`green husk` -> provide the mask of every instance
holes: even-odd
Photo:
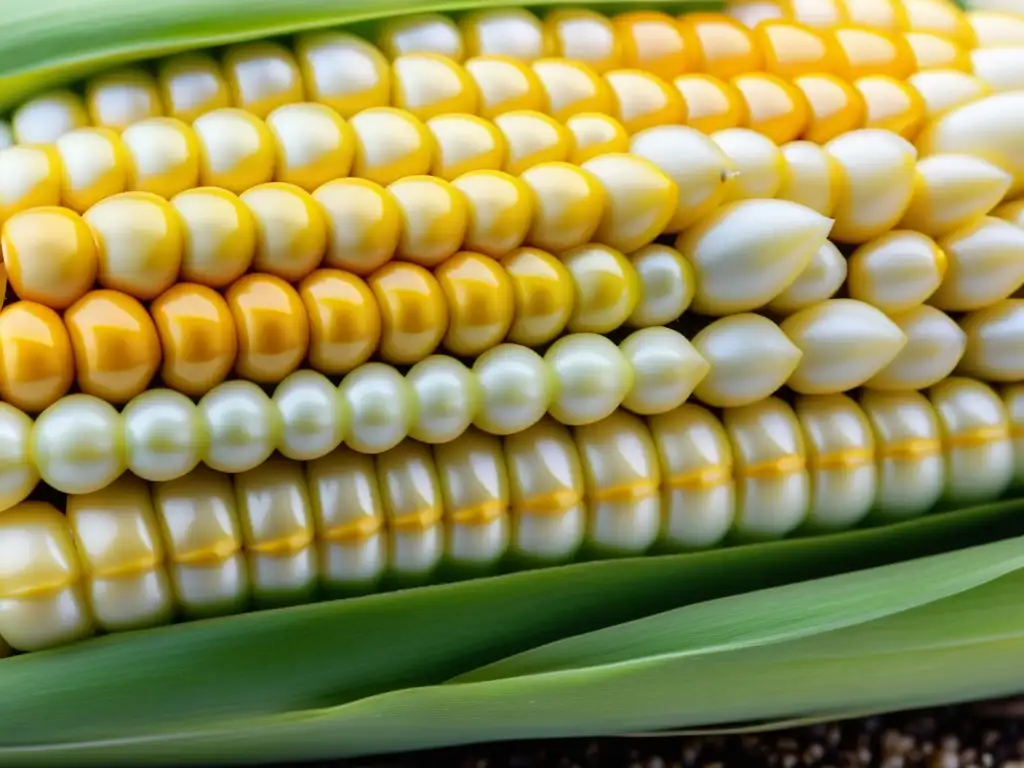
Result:
[[[186,51],[263,38],[284,36],[303,31],[343,26],[361,29],[375,22],[412,13],[465,11],[482,8],[499,8],[511,5],[493,0],[250,0],[54,0],[39,4],[17,0],[0,0],[0,110],[7,109],[42,91],[113,67]],[[637,6],[672,11],[722,8],[725,0],[594,0],[586,5],[613,10]],[[511,4],[534,8],[573,4],[576,0],[549,0]]]
[[[669,668],[727,657],[740,660],[812,638],[829,637],[969,590],[1024,565],[1024,500],[1013,500],[882,528],[691,554],[589,563],[219,619],[95,639],[62,649],[0,661],[0,765],[58,761],[62,764],[284,760],[430,746],[494,738],[610,732],[817,713],[825,704],[791,697],[787,690],[721,694],[721,701],[700,717],[675,707],[680,686],[649,677],[651,667]],[[651,698],[648,709],[602,703],[600,690],[622,684],[615,697]],[[938,561],[917,560],[889,571],[865,571],[822,583],[813,580],[946,552]],[[558,717],[537,719],[537,696],[569,709]],[[719,686],[713,677],[704,682],[693,706]],[[962,683],[933,693],[960,696]],[[451,719],[426,726],[447,712]],[[859,703],[839,698],[835,707]]]

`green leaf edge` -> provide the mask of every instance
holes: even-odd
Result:
[[[461,673],[553,640],[709,599],[817,577],[891,563],[1024,534],[1024,498],[939,514],[887,527],[699,553],[586,563],[459,583],[205,621],[96,639],[63,649],[8,659],[0,664],[0,747],[71,742],[88,738],[123,739],[158,730],[171,731],[202,723],[237,721],[323,707],[419,686],[437,685]],[[549,594],[546,614],[536,615],[536,605],[523,597]],[[377,624],[377,634],[366,634],[367,623]],[[609,593],[610,584],[622,594]]]

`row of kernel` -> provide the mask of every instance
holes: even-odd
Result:
[[[599,154],[578,167],[564,162],[544,162],[527,169],[519,178],[499,171],[471,171],[450,182],[422,174],[398,179],[386,187],[364,179],[346,178],[332,180],[308,193],[296,185],[274,182],[258,184],[239,195],[209,186],[185,190],[168,200],[148,191],[120,192],[97,202],[81,216],[69,209],[45,204],[16,212],[3,224],[2,241],[5,266],[16,295],[63,310],[96,283],[148,301],[181,279],[218,288],[227,287],[250,269],[297,282],[322,265],[367,275],[394,258],[433,268],[463,248],[499,257],[525,244],[560,253],[593,240],[629,253],[644,247],[667,229],[674,231],[721,200],[727,189],[729,161],[709,140],[691,131],[702,147],[693,169],[682,169],[686,178],[701,182],[681,204],[676,184],[647,159],[626,153]],[[666,163],[670,146],[662,146],[660,162]]]
[[[345,376],[338,387],[321,374],[303,369],[278,384],[272,397],[252,382],[236,380],[216,385],[196,403],[182,394],[166,389],[149,390],[130,400],[121,413],[104,400],[83,393],[65,396],[33,420],[11,406],[3,406],[14,456],[5,471],[11,476],[7,506],[25,497],[39,478],[58,491],[80,494],[105,487],[128,469],[147,480],[171,479],[186,473],[201,461],[217,471],[240,472],[257,467],[276,450],[291,458],[316,459],[344,442],[361,453],[382,453],[409,436],[432,444],[451,440],[473,425],[494,435],[519,432],[548,414],[563,423],[577,425],[595,422],[622,405],[641,414],[662,412],[683,403],[708,372],[709,365],[680,333],[662,327],[637,330],[618,345],[596,334],[571,334],[558,340],[542,355],[521,345],[503,344],[488,351],[469,367],[452,357],[432,356],[412,367],[405,376],[386,364],[368,363]]]
[[[574,430],[547,419],[504,439],[474,431],[433,448],[409,440],[373,458],[342,448],[306,464],[278,457],[233,478],[200,466],[179,479],[148,486],[128,474],[99,492],[69,496],[66,517],[46,503],[25,502],[0,517],[0,573],[0,635],[19,650],[40,650],[102,632],[116,632],[268,605],[307,602],[324,593],[373,591],[386,578],[400,584],[448,575],[486,573],[506,557],[533,567],[564,562],[586,552],[602,556],[642,555],[658,542],[673,550],[713,547],[731,533],[747,538],[778,538],[802,527],[821,531],[849,529],[872,513],[880,520],[899,520],[925,513],[943,499],[965,504],[996,498],[1014,481],[1024,482],[1024,454],[1019,431],[1024,420],[1024,387],[1012,387],[1000,395],[969,379],[950,379],[927,393],[864,393],[857,402],[843,395],[799,398],[793,407],[775,399],[723,412],[721,418],[690,404],[644,421],[622,410]]]
[[[940,311],[926,305],[890,318],[868,305],[850,299],[835,299],[801,310],[777,325],[759,315],[738,314],[713,322],[688,342],[680,333],[661,327],[641,329],[618,345],[596,334],[571,334],[555,342],[542,356],[526,347],[503,343],[484,354],[469,368],[452,357],[432,356],[414,365],[406,376],[381,363],[369,363],[346,375],[338,388],[321,374],[306,370],[291,374],[280,383],[271,398],[252,382],[234,381],[216,385],[196,403],[171,390],[150,390],[131,399],[121,415],[107,403],[87,394],[66,396],[33,420],[8,405],[5,410],[10,445],[6,505],[15,504],[31,492],[39,478],[62,492],[81,493],[103,488],[127,469],[146,480],[173,480],[202,461],[217,471],[242,472],[258,466],[276,450],[293,459],[316,459],[344,442],[360,453],[381,453],[409,436],[431,444],[454,439],[472,425],[492,434],[515,434],[549,414],[561,423],[581,425],[597,421],[620,406],[644,415],[665,412],[693,395],[714,407],[741,407],[765,399],[785,385],[801,395],[837,394],[863,386],[880,391],[905,391],[937,385],[956,370],[1000,382],[1021,382],[1024,303],[1018,299],[965,317],[962,328]]]
[[[459,113],[494,120],[509,112],[533,111],[563,123],[584,114],[615,116],[630,134],[655,124],[691,124],[704,130],[743,124],[766,131],[780,142],[821,133],[817,123],[834,130],[841,123],[861,118],[872,128],[894,120],[892,113],[913,113],[919,123],[926,108],[915,82],[906,82],[913,72],[890,72],[892,67],[868,61],[837,74],[837,68],[819,60],[788,61],[781,51],[809,49],[798,40],[786,40],[786,33],[814,35],[811,30],[775,28],[769,22],[766,30],[780,35],[780,50],[768,58],[777,63],[765,72],[752,71],[721,78],[703,73],[678,75],[668,78],[638,69],[616,69],[600,75],[583,64],[561,60],[541,60],[529,68],[511,59],[472,59],[464,66],[434,54],[413,54],[396,59],[392,98],[360,100],[358,110],[346,109],[336,101],[314,96],[306,104],[301,90],[297,98],[271,100],[268,110],[237,104],[251,121],[267,120],[279,143],[287,150],[300,126],[338,143],[346,118],[353,119],[366,110],[374,114],[384,107],[398,108],[420,121]],[[979,51],[977,67],[936,55],[919,61],[916,70],[926,88],[936,73],[968,90],[987,91],[1019,87],[1020,48]],[[72,116],[85,111],[74,105],[74,97],[64,93],[45,95],[16,114],[15,131],[20,143],[50,144],[69,132],[87,126],[89,121]],[[141,114],[121,127],[101,120],[96,126],[126,130],[137,123],[164,119],[159,115]],[[227,104],[214,106],[190,118],[209,131],[207,114],[224,114]],[[864,51],[876,50],[884,41],[860,41]],[[264,63],[276,73],[286,66],[276,60]],[[462,134],[473,129],[472,121],[461,120]],[[841,101],[840,119],[828,119]],[[851,34],[875,35],[870,31],[852,30]],[[318,124],[306,127],[305,120],[315,118]],[[337,81],[348,85],[352,78]]]
[[[120,405],[145,390],[158,371],[164,385],[197,398],[231,375],[263,384],[277,384],[307,360],[313,369],[332,376],[348,373],[375,355],[385,362],[406,365],[421,361],[441,347],[455,356],[474,358],[504,341],[537,348],[555,341],[564,331],[606,334],[622,326],[638,328],[666,325],[681,317],[695,294],[693,269],[680,253],[667,246],[650,245],[628,256],[605,245],[589,244],[566,251],[559,258],[536,248],[519,248],[499,261],[476,252],[459,252],[432,272],[412,263],[391,262],[364,278],[340,269],[317,269],[295,287],[273,275],[249,274],[234,282],[223,295],[205,286],[181,282],[157,296],[147,309],[130,295],[110,290],[89,291],[61,315],[41,304],[21,299],[0,311],[0,398],[28,412],[39,412],[67,393],[75,382],[81,391]]]
[[[473,357],[505,340],[540,347],[564,332],[608,333],[621,326],[646,327],[670,324],[689,308],[710,316],[740,313],[762,308],[788,318],[782,329],[827,327],[827,319],[848,306],[865,318],[863,343],[875,332],[898,344],[901,336],[861,302],[888,314],[913,342],[928,311],[921,304],[948,311],[999,310],[1024,281],[1024,230],[1000,218],[985,217],[936,241],[915,231],[893,231],[856,249],[848,261],[827,239],[830,221],[804,207],[784,201],[760,200],[730,204],[679,237],[676,249],[654,244],[627,256],[607,246],[588,244],[555,256],[535,248],[520,248],[499,261],[478,253],[460,252],[432,273],[414,264],[393,262],[364,279],[337,269],[316,270],[296,288],[274,276],[251,274],[235,282],[224,296],[201,285],[180,284],[159,295],[148,312],[131,296],[108,290],[88,292],[60,318],[54,311],[30,301],[15,302],[0,312],[0,397],[30,413],[42,410],[68,391],[75,377],[81,390],[119,404],[144,391],[160,367],[164,385],[198,397],[231,373],[259,383],[277,383],[308,359],[313,368],[330,375],[344,374],[376,354],[389,363],[414,364],[442,346],[452,354]],[[966,342],[961,339],[934,358],[937,372],[956,365]],[[896,361],[881,354],[900,350],[884,344],[874,348],[879,366],[913,357],[918,347],[912,342]],[[853,303],[827,303],[845,284]],[[770,382],[793,373],[769,362]],[[856,386],[879,372],[869,366],[859,380],[846,381],[844,388]],[[792,350],[774,363],[796,362]],[[956,327],[936,309],[951,334]]]
[[[542,22],[524,9],[471,13],[458,24],[435,14],[392,21],[380,32],[380,50],[356,36],[340,32],[318,32],[298,37],[292,51],[276,43],[256,42],[229,47],[220,62],[205,54],[189,53],[158,63],[156,78],[137,68],[100,75],[86,86],[84,101],[65,91],[45,95],[14,113],[14,133],[23,142],[51,141],[67,129],[92,124],[120,130],[139,119],[165,114],[191,120],[212,109],[235,105],[262,117],[280,105],[308,100],[328,104],[346,116],[368,107],[415,103],[423,91],[474,77],[474,64],[485,73],[475,79],[486,97],[487,85],[540,100],[546,82],[533,64],[590,67],[597,75],[613,70],[640,69],[668,79],[689,71],[725,77],[761,71],[776,74],[834,72],[852,79],[868,73],[908,77],[915,68],[951,65],[969,69],[967,49],[978,40],[965,19],[917,13],[902,25],[866,24],[838,16],[825,28],[798,20],[758,19],[751,30],[725,14],[688,14],[678,18],[652,11],[625,13],[611,19],[586,11],[554,11]],[[967,17],[979,20],[981,43],[1024,44],[1023,21],[1009,16],[1008,27],[983,14]],[[465,64],[470,78],[457,78],[440,66],[442,61]],[[346,76],[353,67],[366,74],[362,79]]]
[[[2,237],[5,265],[14,291],[21,297],[63,310],[90,289],[98,276],[100,284],[149,301],[179,279],[224,288],[251,268],[297,282],[322,264],[366,275],[394,256],[433,267],[463,247],[497,257],[525,243],[558,253],[593,239],[626,252],[638,250],[664,232],[682,231],[729,199],[780,197],[797,201],[836,220],[830,236],[839,241],[859,243],[875,238],[897,225],[936,236],[978,222],[997,205],[1012,182],[1008,174],[980,158],[938,155],[917,162],[914,148],[894,134],[873,130],[851,131],[821,148],[803,141],[779,147],[752,131],[734,128],[708,137],[683,126],[660,126],[633,136],[628,153],[597,155],[580,166],[546,161],[527,169],[518,179],[498,171],[471,171],[450,183],[438,178],[417,176],[397,180],[386,188],[362,179],[335,179],[309,192],[285,183],[262,183],[237,196],[227,190],[204,188],[182,191],[169,202],[150,192],[117,193],[90,207],[84,216],[27,197],[18,204],[44,203],[15,214],[5,223]]]

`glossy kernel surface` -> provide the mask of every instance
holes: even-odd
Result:
[[[565,328],[573,311],[574,303],[574,285],[571,273],[561,261],[545,251],[527,247],[511,252],[501,262],[511,281],[515,305],[514,319],[508,335],[508,341],[530,347],[541,346],[557,337]]]
[[[54,310],[34,302],[22,300],[9,305],[0,312],[0,395],[3,401],[29,413],[40,412],[68,392],[73,382],[75,370],[69,336],[61,318]]]
[[[704,74],[684,74],[674,79],[673,84],[682,96],[687,108],[687,125],[706,134],[745,125],[748,119],[748,107],[742,92],[731,82]]]
[[[167,58],[159,65],[157,77],[161,95],[168,115],[188,123],[208,111],[231,106],[231,93],[218,62],[212,56],[199,52],[191,52]]]
[[[467,224],[467,205],[460,191],[444,180],[425,175],[407,177],[390,184],[388,190],[397,203],[400,217],[400,234],[395,257],[429,267],[435,267],[457,251],[462,244]]]
[[[180,279],[217,288],[226,287],[247,272],[253,262],[256,246],[256,229],[250,209],[234,193],[214,187],[199,187],[179,194],[171,202],[181,223],[183,244],[180,269]]]
[[[746,108],[746,127],[766,136],[779,145],[784,144],[797,138],[803,133],[810,119],[810,112],[807,100],[802,91],[786,80],[772,74],[746,74],[734,78],[732,84],[741,92]]]
[[[685,124],[687,116],[686,105],[680,93],[671,84],[645,71],[633,69],[616,69],[605,74],[605,79],[612,91],[614,98],[614,115],[629,135],[657,125]]]
[[[526,241],[529,245],[552,252],[560,252],[586,243],[593,237],[599,226],[607,201],[607,195],[596,176],[579,167],[566,162],[549,162],[536,165],[524,171],[520,178],[530,190],[533,200],[533,215]]]
[[[400,56],[392,62],[392,105],[409,112],[422,120],[443,114],[452,113],[476,114],[479,97],[476,84],[466,70],[458,63],[441,54],[429,53],[415,53]]]
[[[433,147],[432,138],[424,123],[410,112],[388,107],[366,109],[348,120],[355,134],[356,146],[352,175],[386,186],[403,177],[428,174],[432,161]]]
[[[183,246],[183,232],[174,208],[164,199],[154,194],[142,192],[127,192],[100,202],[87,211],[84,217],[96,241],[98,267],[97,280],[103,287],[122,292],[144,301],[153,299],[176,282],[181,267]]]
[[[390,102],[391,90],[391,72],[389,63],[377,48],[354,35],[336,32],[315,32],[300,36],[296,42],[296,56],[309,99],[335,110],[341,117],[347,119],[365,109],[387,106]]]
[[[32,301],[60,310],[65,309],[81,297],[94,285],[98,267],[97,251],[89,227],[78,215],[67,209],[52,207],[29,209],[17,214],[7,221],[0,236],[4,266],[11,286],[21,299]]]
[[[697,55],[696,67],[698,71],[719,79],[726,80],[743,73],[760,71],[764,65],[764,53],[750,31],[739,22],[722,13],[686,13],[678,19],[681,26],[694,39]]]
[[[193,397],[201,396],[225,379],[231,371],[237,355],[238,343],[234,320],[227,302],[219,293],[205,286],[187,283],[179,283],[158,297],[151,305],[150,312],[156,327],[163,353],[161,377],[165,385]]]
[[[227,108],[207,113],[196,119],[193,126],[198,138],[200,152],[199,181],[201,185],[221,188],[238,194],[252,187],[272,180],[276,161],[273,135],[265,123],[254,115],[241,109]]]
[[[317,370],[330,375],[346,373],[369,359],[376,349],[381,337],[381,317],[376,298],[364,280],[348,272],[332,269],[320,269],[309,275],[299,286],[299,293],[309,320],[310,331],[309,358],[311,365]]]
[[[373,273],[367,280],[381,310],[382,330],[379,352],[381,359],[394,364],[408,364],[417,362],[433,352],[438,347],[448,328],[449,310],[442,290],[436,278],[424,268],[414,264],[394,262]]]
[[[292,184],[276,182],[257,186],[243,193],[239,199],[251,214],[255,240],[255,251],[252,263],[253,270],[276,276],[288,282],[297,282],[319,267],[326,254],[328,243],[327,223],[321,209],[308,192]]]
[[[376,183],[362,179],[349,178],[329,182],[316,190],[313,197],[324,213],[328,236],[328,247],[322,265],[348,270],[359,275],[367,275],[390,260],[397,250],[399,238],[400,211],[395,199],[388,191]]]
[[[83,392],[115,404],[123,404],[146,389],[160,366],[161,348],[154,323],[140,302],[125,294],[109,290],[97,290],[87,294],[66,311],[64,317],[75,359],[78,385]]]
[[[512,323],[515,305],[512,284],[506,272],[498,262],[484,255],[463,251],[450,258],[435,271],[435,276],[444,294],[449,310],[449,324],[443,343],[448,352],[458,356],[469,357],[478,355],[504,340]]]
[[[468,173],[454,180],[452,186],[461,192],[466,202],[467,210],[467,225],[463,243],[464,247],[496,258],[510,252],[522,244],[531,226],[534,210],[534,204],[530,189],[521,178],[499,171],[486,171],[482,170]]]
[[[309,324],[305,309],[296,290],[286,282],[270,275],[250,274],[236,281],[227,291],[226,299],[233,318],[238,338],[238,354],[235,364],[235,373],[242,378],[259,383],[276,383],[295,370],[306,356],[309,342]]]

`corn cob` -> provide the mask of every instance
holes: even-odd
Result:
[[[457,20],[436,14],[389,21],[371,42],[344,31],[303,32],[290,46],[264,41],[233,44],[218,56],[194,52],[95,76],[81,87],[31,98],[12,114],[11,147],[0,152],[0,214],[4,260],[16,299],[0,313],[0,415],[10,437],[0,488],[0,646],[32,651],[103,633],[508,567],[710,546],[917,516],[935,507],[997,498],[1022,475],[1020,357],[1021,218],[1012,197],[1021,180],[1018,152],[1004,126],[984,126],[988,146],[961,131],[1014,101],[1023,42],[1012,17],[957,13],[936,0],[788,3],[740,1],[723,14],[700,14],[474,11]]]
[[[310,600],[318,588],[367,588],[384,576],[426,578],[443,563],[479,569],[492,567],[507,554],[538,564],[564,561],[583,547],[605,555],[641,554],[659,541],[674,549],[713,546],[731,531],[740,536],[778,537],[804,524],[829,529],[850,526],[868,514],[919,515],[941,499],[996,498],[1011,481],[1015,467],[1007,407],[993,390],[971,379],[947,379],[928,393],[865,393],[859,403],[843,395],[800,397],[793,408],[776,398],[724,411],[720,419],[696,405],[685,405],[645,421],[622,410],[574,431],[547,419],[502,440],[474,430],[438,447],[407,441],[373,458],[340,448],[307,464],[279,457],[231,478],[204,468],[149,488],[129,474],[102,490],[68,497],[66,518],[45,502],[24,502],[0,516],[1,633],[16,649],[34,650],[76,639],[98,630],[119,631],[190,617],[245,610],[246,605]],[[32,557],[15,556],[15,547],[32,552]]]

